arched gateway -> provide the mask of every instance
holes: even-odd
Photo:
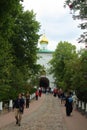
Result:
[[[39,81],[39,86],[44,88],[48,88],[49,86],[49,79],[45,77],[41,77]]]
[[[45,76],[43,75],[41,75],[40,80],[40,86],[44,86],[45,88],[49,87],[52,88],[56,85],[54,85],[54,80],[52,75],[48,73],[50,71],[48,71],[50,67],[49,61],[53,58],[52,57],[53,51],[51,51],[47,49],[47,45],[49,44],[48,40],[45,35],[46,34],[42,35],[41,39],[40,37],[40,43],[39,41],[40,45],[40,48],[38,52],[37,53],[38,58],[39,56],[37,63],[38,64],[42,65],[45,69],[45,73],[46,71]]]
[[[39,84],[39,85],[43,90],[45,93],[48,89],[49,91],[50,86],[49,88],[50,84],[50,82],[48,78],[46,77],[40,77]]]

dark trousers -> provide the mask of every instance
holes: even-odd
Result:
[[[36,100],[38,100],[38,95],[36,95]]]
[[[29,108],[29,99],[26,99],[26,108]]]

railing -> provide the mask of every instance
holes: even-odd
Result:
[[[86,115],[87,118],[87,102],[80,101],[78,98],[76,101],[76,109],[84,115]]]
[[[14,102],[11,98],[8,102],[8,100],[2,101],[0,101],[0,112],[5,111],[3,110],[11,111],[13,108],[13,102]],[[35,98],[35,93],[34,93],[30,95],[30,101]]]

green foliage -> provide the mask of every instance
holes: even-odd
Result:
[[[87,30],[86,32],[87,28],[87,20],[86,22],[87,18],[87,0],[66,0],[65,3],[65,7],[67,5],[70,9],[72,13],[74,21],[75,19],[79,19],[84,20],[79,26],[81,29],[85,30],[83,34],[82,34],[78,40],[78,42],[79,42],[83,43],[82,42],[86,43],[87,41]],[[77,12],[78,10],[78,14]]]
[[[74,74],[72,80],[72,85],[73,85],[75,90],[76,90],[77,95],[79,99],[87,102],[87,50],[81,50],[79,54],[79,58],[78,59],[74,61],[73,68],[74,71],[73,72]],[[87,43],[87,20],[86,22],[87,18],[87,0],[66,0],[65,3],[65,7],[67,4],[70,9],[72,13],[73,18],[74,20],[76,19],[80,19],[84,21],[78,26],[83,30],[85,31],[83,33],[78,40],[79,44],[80,42],[83,43]],[[77,12],[78,10],[78,14]]]
[[[80,56],[78,64],[79,65],[76,69],[77,74],[76,72],[74,76],[75,84],[74,84],[77,94],[77,95],[79,98],[80,99],[84,101],[87,101],[87,51],[85,50],[80,52]]]
[[[11,37],[9,36],[11,36],[13,32],[12,27],[14,26],[14,22],[17,15],[20,11],[21,9],[22,11],[22,7],[20,3],[19,4],[20,0],[14,0],[16,1],[12,0],[8,0],[10,1],[2,0],[4,1],[0,1],[0,34],[1,32],[0,36],[1,35],[6,38],[7,38],[7,39]]]
[[[87,102],[87,50],[84,49],[79,51],[77,54],[75,47],[76,46],[74,46],[67,42],[60,42],[57,47],[53,55],[53,57],[51,61],[50,60],[51,67],[50,72],[53,74],[56,81],[55,81],[58,87],[63,89],[64,91],[73,90],[76,92],[78,98],[83,101]]]
[[[30,11],[27,11],[22,13],[16,18],[15,22],[14,31],[14,33],[10,39],[11,44],[12,43],[14,51],[16,65],[18,66],[22,65],[26,65],[31,68],[32,68],[33,64],[36,63],[37,57],[36,55],[37,51],[37,43],[39,36],[37,33],[39,31],[39,27],[40,27],[38,22],[35,19],[35,15],[33,11],[29,12]]]
[[[29,93],[32,94],[36,92],[36,88],[32,88]]]
[[[0,84],[0,101],[9,99],[9,95],[10,95],[9,91],[11,87],[9,85],[5,84]]]
[[[67,42],[62,42],[58,43],[58,45],[53,55],[53,59],[50,61],[51,65],[51,67],[50,72],[53,73],[54,77],[56,80],[57,85],[62,88],[65,89],[65,90],[70,88],[71,87],[71,83],[72,73],[70,70],[71,68],[69,66],[71,61],[76,57],[77,57],[76,51],[76,47],[73,45]]]
[[[35,74],[34,79],[36,75],[37,73],[38,75],[39,70],[39,69],[40,68],[36,67],[37,55],[37,45],[39,36],[38,33],[40,26],[39,22],[37,21],[35,16],[36,16],[33,11],[28,11],[24,12],[21,3],[19,3],[23,0],[8,0],[10,1],[2,0],[4,1],[0,1],[0,91],[0,100],[8,99],[10,98],[14,98],[19,92],[23,92],[27,91],[25,86],[27,83],[28,79],[31,79],[32,75]],[[34,82],[36,80],[35,78]],[[4,96],[3,94],[4,92]]]
[[[11,71],[14,65],[13,66],[14,59],[14,55],[12,55],[13,51],[13,49],[11,43],[10,41],[9,43],[9,38],[11,37],[13,33],[13,29],[12,29],[14,25],[15,18],[17,15],[17,14],[22,8],[19,2],[21,1],[19,0],[14,0],[16,1],[11,0],[7,1],[3,0],[4,1],[0,1],[0,91],[1,89],[0,94],[0,99],[8,99],[11,94],[10,92],[9,94],[9,92],[11,88],[10,81],[11,83]]]

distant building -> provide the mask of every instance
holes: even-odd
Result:
[[[40,47],[38,53],[37,54],[39,58],[37,62],[38,64],[42,65],[45,69],[45,74],[43,75],[42,73],[41,77],[45,77],[48,78],[49,82],[49,87],[53,88],[54,86],[54,81],[53,76],[49,74],[48,70],[50,67],[49,61],[53,58],[52,57],[53,51],[47,49],[47,44],[48,46],[49,42],[44,33],[40,39],[39,44],[40,42]]]

